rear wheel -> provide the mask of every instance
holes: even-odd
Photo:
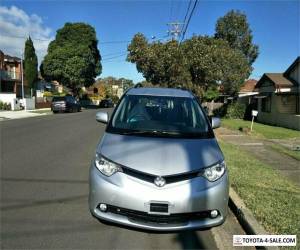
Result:
[[[53,109],[53,113],[56,114],[58,113],[58,111],[54,111]]]

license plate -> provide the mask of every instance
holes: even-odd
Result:
[[[155,213],[168,213],[169,211],[168,212],[169,205],[164,203],[150,203],[150,212]]]

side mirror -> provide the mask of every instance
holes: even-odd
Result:
[[[211,125],[213,129],[218,128],[221,126],[221,119],[216,117],[212,117],[211,120]]]
[[[106,124],[107,124],[109,119],[108,114],[107,112],[97,112],[96,115],[96,121]]]

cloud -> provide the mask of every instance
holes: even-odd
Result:
[[[21,9],[15,6],[8,7],[0,6],[0,49],[6,54],[13,56],[21,57],[21,55],[24,51],[24,47],[26,38],[30,35],[33,41],[36,52],[38,57],[39,65],[45,54],[46,54],[49,42],[55,38],[52,35],[52,30],[44,25],[41,17],[35,14],[30,15]]]

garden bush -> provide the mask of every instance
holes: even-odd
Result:
[[[231,119],[243,119],[246,109],[246,105],[239,103],[235,102],[237,103],[232,103],[228,105],[225,117]]]

